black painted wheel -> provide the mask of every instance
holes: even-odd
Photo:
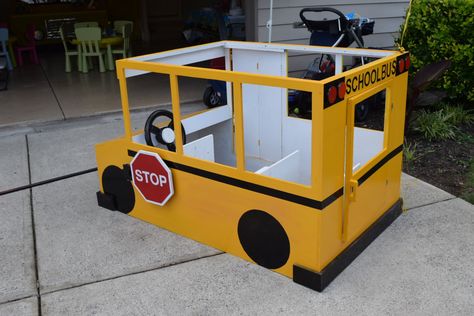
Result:
[[[153,135],[158,143],[165,145],[171,151],[176,151],[175,139],[174,126],[173,115],[171,111],[165,110],[157,110],[150,114],[150,115],[147,119],[144,130],[144,134],[147,145],[151,146],[155,146],[152,136]],[[157,127],[153,124],[156,119],[163,116],[168,118],[172,121],[165,127],[161,128]],[[186,144],[186,135],[184,127],[181,122],[183,144]]]
[[[241,245],[249,257],[258,264],[269,269],[276,269],[285,265],[290,255],[290,244],[289,239],[282,225],[272,215],[260,210],[250,210],[243,214],[238,223],[238,234]]]
[[[365,101],[362,102],[356,105],[355,110],[355,121],[357,122],[361,122],[365,121],[368,115],[370,107],[369,102]]]
[[[104,193],[113,196],[116,206],[117,210],[123,213],[128,213],[133,210],[135,204],[135,200],[133,186],[131,182],[127,177],[123,169],[113,165],[107,167],[102,174],[102,184]]]
[[[298,109],[298,113],[299,117],[305,118],[309,118],[311,117],[312,107],[312,102],[311,98],[312,96],[310,92],[302,91],[298,91],[296,97],[296,106]]]
[[[207,87],[204,92],[203,99],[204,104],[208,107],[211,108],[221,105],[222,101],[221,97],[218,92],[213,89],[213,87]]]

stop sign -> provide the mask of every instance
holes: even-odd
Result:
[[[133,183],[146,201],[157,205],[162,206],[170,199],[174,192],[172,176],[171,171],[158,154],[151,152],[140,150],[130,164],[132,175]]]

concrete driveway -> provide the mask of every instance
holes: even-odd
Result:
[[[122,133],[120,116],[110,115],[88,119],[69,121],[19,130],[0,130],[0,192],[43,181],[44,185],[0,195],[0,315],[139,315],[222,314],[355,315],[405,314],[428,315],[474,315],[474,206],[443,191],[407,175],[403,176],[403,194],[406,211],[321,293],[307,289],[278,274],[117,212],[111,212],[97,206],[95,193],[98,189],[97,173],[90,169],[95,167],[94,143],[113,138]],[[135,112],[132,119],[137,123],[143,121],[148,112]],[[49,182],[53,178],[74,174],[60,180]]]

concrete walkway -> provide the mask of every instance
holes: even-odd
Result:
[[[474,315],[474,206],[443,191],[407,175],[403,175],[403,196],[407,210],[378,238],[321,294],[293,283],[290,279],[125,215],[99,208],[94,197],[99,185],[96,172],[88,173],[0,196],[0,315],[179,315],[183,314],[318,315],[378,315],[382,314],[411,315]],[[19,130],[0,130],[0,192],[21,186],[89,169],[95,167],[94,143],[122,134],[120,116],[109,115],[86,120],[79,120]],[[139,129],[148,112],[133,113],[134,126]],[[192,106],[188,111],[200,109]]]

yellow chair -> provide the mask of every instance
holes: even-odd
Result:
[[[77,39],[80,44],[81,53],[82,59],[82,72],[87,73],[89,68],[88,60],[91,57],[97,57],[99,61],[99,72],[106,72],[105,68],[104,61],[105,50],[100,49],[99,44],[101,37],[101,29],[98,27],[82,27],[80,28],[76,28],[75,31]]]

